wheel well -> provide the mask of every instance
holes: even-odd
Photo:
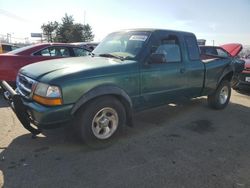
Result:
[[[110,96],[115,98],[119,101],[121,102],[125,109],[126,115],[126,121],[127,125],[132,126],[132,111],[130,103],[126,100],[123,96],[115,94],[107,94],[103,95],[97,96],[89,100],[83,104],[82,105],[74,114],[77,114],[79,110],[83,108],[93,101],[93,100],[97,100],[95,99],[106,96]]]
[[[232,80],[233,76],[233,72],[230,72],[225,75],[224,76],[221,80],[221,81],[226,80],[228,80],[230,82]]]

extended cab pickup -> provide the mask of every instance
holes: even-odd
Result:
[[[116,32],[109,35],[101,42],[89,57],[82,57],[52,60],[23,67],[19,72],[17,79],[17,87],[15,91],[3,80],[2,85],[5,97],[9,102],[23,126],[35,135],[40,133],[42,129],[51,128],[58,124],[69,122],[76,128],[77,132],[84,141],[105,142],[121,131],[124,124],[132,125],[132,112],[177,101],[182,98],[192,98],[202,96],[208,96],[208,104],[215,109],[222,109],[227,106],[230,99],[231,91],[230,82],[234,74],[234,58],[230,57],[216,58],[201,60],[200,52],[195,35],[188,32],[152,29],[135,29]]]

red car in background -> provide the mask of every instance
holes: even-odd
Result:
[[[249,57],[244,57],[246,58],[241,59],[245,62],[243,71],[237,76],[237,82],[232,87],[235,89],[250,89],[250,61]],[[238,51],[240,51],[243,47],[241,45],[233,44],[230,44],[226,45],[222,45],[221,47],[226,50],[230,52],[232,54],[238,55]]]
[[[245,62],[244,70],[238,75],[236,84],[234,85],[233,86],[234,89],[250,89],[250,59],[243,59]]]
[[[83,47],[77,46],[77,45],[62,43],[41,43],[43,44],[39,44],[23,47],[4,54],[0,54],[0,80],[5,80],[11,84],[15,84],[16,77],[18,72],[20,68],[26,65],[37,62],[51,59],[62,58],[70,57],[85,56],[89,54],[89,50]]]

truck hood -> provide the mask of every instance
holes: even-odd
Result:
[[[115,67],[120,67],[123,65],[128,64],[135,63],[135,61],[127,60],[122,61],[118,59],[114,59],[101,57],[97,57],[85,56],[86,57],[81,57],[65,58],[50,60],[40,62],[28,65],[20,69],[19,73],[27,76],[33,79],[47,83],[51,82],[53,80],[59,79],[62,81],[63,78],[67,79],[67,76],[79,74],[84,77],[89,77],[105,74],[102,70],[106,70],[106,74],[110,73],[115,70]],[[94,69],[97,72],[93,73]],[[84,72],[84,76],[83,76],[82,72]]]
[[[232,43],[228,44],[225,44],[221,46],[220,47],[227,51],[232,57],[234,57],[238,55],[241,51],[243,47],[241,44],[237,43]]]

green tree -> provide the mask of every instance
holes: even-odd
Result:
[[[73,26],[74,28],[74,21],[73,16],[65,14],[65,15],[62,19],[62,24],[60,24],[56,31],[56,34],[55,41],[60,42],[72,42],[71,40],[72,30]]]
[[[89,42],[93,40],[94,36],[91,26],[88,24],[84,25],[79,23],[74,23],[74,21],[73,16],[66,14],[65,15],[62,19],[62,23],[60,24],[57,22],[48,22],[48,24],[43,24],[41,27],[45,36],[46,36],[48,42],[54,42],[52,41],[61,42],[66,42],[64,43],[71,42]]]
[[[55,22],[48,22],[47,24],[43,24],[41,27],[42,31],[43,29],[43,33],[45,36],[47,41],[49,42],[53,42],[54,40],[54,36],[53,36],[55,32],[58,27],[58,22],[54,21]]]
[[[88,24],[84,25],[83,26],[83,39],[82,37],[83,42],[88,42],[93,41],[94,37],[94,34],[92,33],[92,29],[90,25]]]

